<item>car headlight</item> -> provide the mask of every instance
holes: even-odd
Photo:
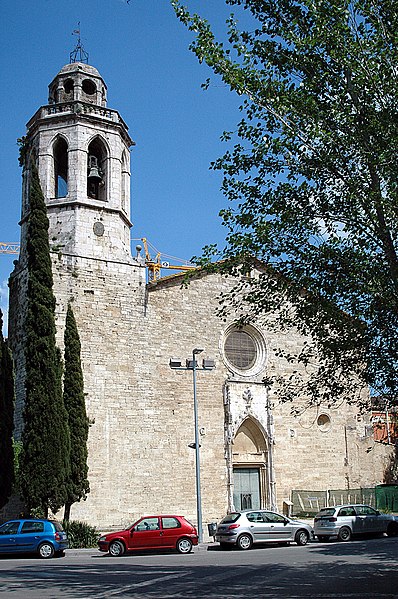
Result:
[[[106,537],[107,536],[101,536],[98,540],[98,542],[105,542],[107,540]]]

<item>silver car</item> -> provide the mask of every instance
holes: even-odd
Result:
[[[220,547],[226,547],[234,545],[243,550],[250,549],[254,543],[284,543],[295,542],[299,545],[306,545],[314,535],[312,527],[308,524],[282,515],[274,512],[263,510],[246,510],[248,511],[234,512],[224,517],[217,527],[215,540],[220,543]]]
[[[398,536],[398,518],[391,514],[383,514],[368,505],[356,504],[350,505],[341,505],[323,508],[315,517],[314,522],[314,532],[319,541],[327,541],[331,537],[336,537],[341,541],[349,541],[353,535],[358,534],[387,533],[388,536]]]

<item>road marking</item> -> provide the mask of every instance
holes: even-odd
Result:
[[[159,577],[150,579],[146,581],[136,582],[119,588],[113,591],[107,591],[102,594],[95,594],[96,599],[111,597],[124,593],[129,590],[136,588],[140,588],[152,585],[156,583],[166,581],[171,579],[182,578],[193,574],[192,570],[187,572],[182,572]]]

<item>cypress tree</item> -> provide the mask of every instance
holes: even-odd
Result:
[[[70,468],[69,456],[70,441],[66,410],[63,402],[62,389],[62,373],[59,350],[56,346],[55,335],[55,300],[53,292],[53,281],[48,234],[48,221],[44,199],[36,166],[32,160],[29,195],[30,209],[27,233],[28,281],[25,354],[26,362],[26,394],[24,410],[24,428],[22,438],[22,449],[20,463],[20,477],[21,493],[29,509],[39,509],[44,515],[48,515],[48,508],[56,511],[65,503],[67,495],[67,484]]]
[[[86,498],[89,488],[87,458],[87,443],[89,426],[85,404],[83,377],[81,362],[81,347],[79,335],[72,307],[69,303],[67,311],[64,339],[64,403],[67,411],[71,442],[70,455],[70,461],[71,467],[67,499],[65,505],[64,519],[69,521],[71,504]]]
[[[3,325],[2,312],[0,309],[0,508],[6,504],[11,494],[14,481],[14,462],[12,437],[13,431],[14,391],[14,381],[12,357],[6,341],[4,340],[2,330]]]

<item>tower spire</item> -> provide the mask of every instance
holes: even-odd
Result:
[[[74,49],[70,54],[70,63],[80,62],[88,64],[88,59],[89,55],[84,49],[81,41],[80,30],[80,20],[78,23],[78,28],[72,32],[72,35],[77,35],[78,37],[76,45]]]

